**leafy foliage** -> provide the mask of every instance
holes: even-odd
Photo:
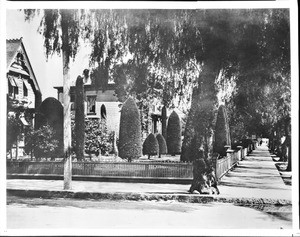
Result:
[[[33,152],[36,159],[45,158],[56,158],[61,156],[61,151],[59,148],[59,141],[55,138],[57,137],[55,133],[55,131],[52,126],[48,125],[43,125],[37,130],[33,130],[31,126],[26,129],[25,137],[26,135],[25,144],[25,152],[28,153]]]
[[[251,135],[252,134],[269,137],[271,134],[270,128],[274,127],[278,121],[284,117],[289,117],[290,109],[290,60],[289,15],[288,10],[284,9],[264,9],[266,10],[248,11],[244,12],[244,21],[240,21],[237,28],[240,33],[239,40],[236,46],[238,64],[236,68],[235,90],[232,96],[228,101],[228,105],[231,125],[233,128],[233,137],[237,137],[241,134]],[[237,130],[236,123],[240,124],[240,128]]]
[[[153,104],[154,99],[159,99],[161,104],[173,107],[175,103],[190,103],[189,91],[193,88],[189,84],[193,79],[195,74],[190,64],[184,63],[183,67],[179,67],[180,60],[177,60],[175,46],[176,31],[175,26],[172,21],[177,19],[175,11],[157,10],[94,10],[89,19],[89,24],[97,26],[93,29],[87,32],[87,38],[92,38],[92,47],[91,62],[97,66],[92,73],[92,79],[96,87],[100,87],[105,88],[108,78],[114,79],[116,86],[115,92],[122,103],[130,95],[135,97],[143,118],[142,129],[147,131],[150,108]],[[176,60],[177,66],[174,66]]]
[[[167,137],[167,110],[165,106],[163,106],[162,111],[162,116],[161,114],[162,118],[162,135],[164,138],[165,140]]]
[[[145,140],[143,144],[143,155],[148,155],[149,160],[150,158],[150,156],[153,155],[157,155],[159,152],[159,145],[158,141],[154,135],[153,133],[150,133]]]
[[[100,154],[105,155],[109,154],[112,150],[113,146],[113,133],[108,131],[105,120],[91,119],[89,119],[85,121],[85,152],[91,156],[91,154],[95,154],[98,155]]]
[[[27,125],[23,124],[20,118],[23,117],[29,124],[28,126],[32,126],[31,122],[33,118],[34,111],[30,109],[28,109],[28,102],[13,98],[8,95],[7,96],[7,118],[6,122],[7,127],[6,132],[6,151],[9,152],[13,146],[18,144],[20,140],[24,139],[24,129],[25,129]],[[16,155],[18,155],[17,152]]]
[[[94,81],[105,87],[109,77],[115,80],[117,97],[123,102],[130,95],[135,97],[143,118],[142,127],[147,130],[150,107],[153,103],[154,98],[159,98],[162,105],[172,109],[176,105],[190,107],[185,129],[181,160],[193,160],[193,149],[204,151],[203,156],[207,159],[212,153],[211,139],[217,111],[217,95],[216,84],[224,88],[226,83],[235,86],[232,95],[225,97],[233,140],[253,134],[273,135],[275,131],[287,131],[290,126],[290,43],[289,9],[276,9],[214,10],[210,9],[184,10],[97,10],[88,11],[78,10],[65,15],[63,10],[55,10],[47,12],[43,21],[45,36],[48,40],[45,44],[50,52],[59,52],[55,50],[64,49],[66,55],[74,57],[78,46],[77,30],[80,26],[85,39],[92,42],[91,64],[95,64]],[[58,39],[60,26],[63,32],[70,32],[70,37]],[[66,49],[60,42],[65,42]],[[99,83],[95,78],[101,78]],[[60,17],[65,23],[61,24]],[[28,10],[30,16],[33,11]]]
[[[18,140],[18,136],[20,136],[23,130],[23,126],[20,120],[17,116],[13,115],[8,115],[7,120],[6,140],[6,149],[8,152],[17,141]]]
[[[180,154],[181,150],[181,124],[180,119],[178,115],[175,111],[173,111],[170,116],[168,120],[167,131],[167,137],[166,141],[167,145],[168,153],[172,155],[179,154]]]
[[[84,95],[83,78],[79,76],[76,81],[76,87],[75,108],[75,131],[73,139],[75,144],[75,151],[77,159],[78,160],[84,158],[85,134],[85,124],[84,103]]]
[[[119,155],[120,157],[129,161],[136,159],[140,157],[142,152],[141,135],[141,124],[139,111],[133,98],[129,97],[122,106],[120,122],[119,141],[118,145]]]
[[[40,106],[42,102],[42,95],[40,91],[38,90],[36,91],[35,92],[35,119],[34,128],[37,129],[41,126],[39,123],[40,121],[41,123],[41,118],[39,118],[40,114],[39,115],[38,109]]]
[[[216,123],[215,132],[214,151],[220,154],[220,156],[225,156],[226,154],[226,149],[223,147],[226,145],[231,145],[230,135],[228,119],[226,110],[224,105],[220,105],[222,106],[219,106],[217,118]]]
[[[157,134],[156,137],[157,140],[159,145],[159,158],[160,158],[162,154],[167,154],[167,145],[165,139],[162,134]]]
[[[52,97],[48,97],[43,101],[38,109],[39,117],[39,119],[42,119],[37,123],[42,127],[48,125],[52,127],[54,135],[56,140],[58,140],[58,146],[60,147],[56,148],[60,151],[59,157],[63,157],[63,107],[61,103],[56,99]]]

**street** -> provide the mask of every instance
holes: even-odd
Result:
[[[98,201],[92,200],[58,199],[20,198],[13,196],[7,196],[7,229],[24,229],[29,228],[33,229],[48,228],[88,228],[92,229],[119,228],[178,228],[182,229],[186,228],[205,229],[292,229],[291,210],[282,207],[277,210],[273,208],[255,208],[236,206],[230,203],[212,203],[208,204],[190,203],[182,203],[174,201],[141,201],[137,202],[131,201]]]

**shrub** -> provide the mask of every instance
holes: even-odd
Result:
[[[159,145],[157,140],[153,133],[150,133],[145,140],[143,144],[143,155],[148,155],[148,159],[150,159],[150,156],[153,155],[157,155],[159,152]]]
[[[84,152],[85,142],[84,144],[85,136],[85,124],[84,103],[84,93],[83,78],[79,76],[77,77],[76,84],[75,105],[75,126],[74,139],[71,140],[75,140],[74,145],[75,143],[75,151],[77,160],[81,160],[84,156]]]
[[[213,151],[219,153],[221,157],[226,155],[226,149],[223,147],[226,145],[231,145],[230,136],[229,126],[228,119],[226,111],[225,106],[221,105],[218,110],[217,121],[216,119],[215,135],[215,139],[214,144]]]
[[[56,155],[57,153],[59,157],[64,157],[63,146],[63,107],[61,103],[56,99],[52,97],[47,97],[41,104],[38,110],[39,115],[40,119],[37,129],[38,129],[46,125],[50,125],[52,128],[55,135],[54,135],[56,140],[58,140],[59,146],[58,144]]]
[[[26,153],[33,152],[35,156],[36,159],[45,158],[49,158],[54,159],[54,158],[59,156],[60,155],[59,146],[59,142],[56,138],[56,135],[54,129],[49,125],[44,125],[37,130],[33,130],[30,126],[26,129],[25,150]]]
[[[42,102],[42,95],[40,91],[38,90],[36,91],[35,92],[35,109],[36,107],[35,116],[35,120],[34,127],[36,130],[43,125],[39,124],[41,123],[40,113],[37,112],[39,111],[37,111],[40,106]]]
[[[19,118],[15,115],[8,115],[7,117],[7,121],[6,140],[6,147],[7,153],[17,141],[18,140],[18,136],[20,136],[22,132],[22,124]]]
[[[140,157],[142,152],[141,135],[141,127],[140,114],[138,110],[137,106],[133,98],[129,97],[124,103],[122,107],[121,114],[120,122],[119,139],[119,156],[124,159],[131,161],[132,159],[136,159]]]
[[[161,156],[161,154],[167,154],[167,145],[165,139],[162,134],[157,134],[156,137],[157,140],[159,145],[159,159]]]
[[[97,156],[100,154],[105,155],[112,151],[113,145],[113,132],[108,131],[105,120],[92,119],[88,119],[85,123],[85,152],[91,156],[91,154],[96,154]]]
[[[181,124],[180,119],[178,115],[175,111],[173,111],[170,116],[168,120],[167,131],[167,140],[166,140],[168,152],[170,154],[173,156],[176,154],[180,154],[181,152]]]

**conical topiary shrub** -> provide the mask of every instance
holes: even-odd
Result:
[[[57,157],[64,157],[63,142],[63,107],[60,101],[59,101],[53,97],[47,97],[41,104],[37,112],[39,113],[39,120],[37,129],[41,128],[42,126],[49,125],[53,129],[54,137],[58,142],[58,148],[52,153]]]
[[[167,111],[166,106],[163,106],[162,111],[161,118],[162,116],[162,135],[164,138],[165,140],[167,137]]]
[[[37,130],[41,127],[41,123],[43,123],[41,116],[41,115],[38,110],[38,109],[40,106],[42,102],[42,95],[40,91],[38,90],[36,90],[35,93],[35,107],[36,109],[35,114],[34,125],[34,129]]]
[[[165,140],[162,134],[157,134],[156,137],[157,140],[159,145],[159,157],[160,159],[162,154],[167,154],[167,145]]]
[[[75,134],[74,132],[75,137],[72,139],[75,139],[75,151],[77,160],[81,160],[84,159],[85,138],[85,123],[84,102],[84,93],[83,78],[80,76],[77,77],[76,84],[75,105]]]
[[[167,129],[167,137],[166,141],[167,145],[168,153],[172,155],[173,156],[176,154],[180,154],[181,152],[181,124],[180,119],[178,115],[175,111],[173,111],[170,116],[168,120]]]
[[[148,155],[148,159],[150,159],[150,156],[153,155],[157,155],[159,152],[159,145],[157,140],[153,133],[150,133],[145,140],[143,144],[143,155]]]
[[[223,147],[226,145],[230,145],[231,147],[230,133],[228,119],[225,107],[224,105],[221,105],[218,110],[217,121],[216,119],[215,135],[215,139],[213,149],[213,151],[219,153],[221,157],[226,155],[226,149]]]
[[[136,104],[133,98],[129,97],[124,103],[121,110],[120,126],[119,135],[119,144],[118,142],[119,155],[120,157],[129,161],[136,159],[140,157],[142,153],[141,134],[141,127],[140,114]]]

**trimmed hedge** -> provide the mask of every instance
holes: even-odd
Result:
[[[225,145],[229,145],[231,146],[230,134],[229,127],[228,119],[225,106],[223,105],[221,105],[218,110],[217,121],[216,119],[215,135],[215,139],[213,149],[213,151],[220,154],[220,156],[226,156],[226,150],[224,147]]]
[[[61,103],[56,99],[53,97],[47,97],[41,104],[38,110],[39,116],[40,116],[39,120],[40,120],[38,125],[39,125],[38,129],[45,125],[49,124],[53,129],[54,135],[54,139],[58,140],[59,145],[57,149],[58,149],[56,153],[59,154],[60,157],[64,157],[63,146],[63,107]]]
[[[167,154],[167,145],[165,139],[162,134],[157,134],[156,137],[157,140],[159,145],[159,159],[161,156],[161,154]]]
[[[176,154],[180,154],[181,152],[181,142],[182,144],[181,137],[181,124],[180,119],[178,115],[175,111],[173,111],[170,116],[168,120],[167,131],[167,137],[166,141],[167,145],[168,153],[172,155],[173,156]]]
[[[153,133],[150,133],[145,140],[143,144],[143,155],[148,155],[148,159],[150,159],[150,156],[153,155],[157,155],[159,152],[159,144],[156,138]]]
[[[80,76],[78,76],[76,82],[75,106],[75,131],[74,135],[75,135],[74,139],[75,147],[75,151],[77,160],[80,160],[84,158],[85,140],[85,123],[84,102],[84,93],[83,78]]]
[[[121,158],[126,159],[130,162],[132,159],[136,159],[140,157],[142,153],[141,132],[141,127],[140,114],[136,104],[133,98],[129,97],[124,103],[121,110],[120,126],[119,135],[119,144],[118,142],[119,155]]]
[[[35,130],[36,130],[42,126],[40,125],[42,121],[42,119],[40,117],[40,113],[38,112],[38,108],[39,108],[42,102],[42,96],[41,92],[37,90],[36,92],[35,90],[35,106],[36,110],[35,113],[35,117],[34,122],[35,120],[34,126]]]
[[[162,111],[162,136],[165,138],[163,139],[167,139],[167,110],[165,106],[163,106]]]

